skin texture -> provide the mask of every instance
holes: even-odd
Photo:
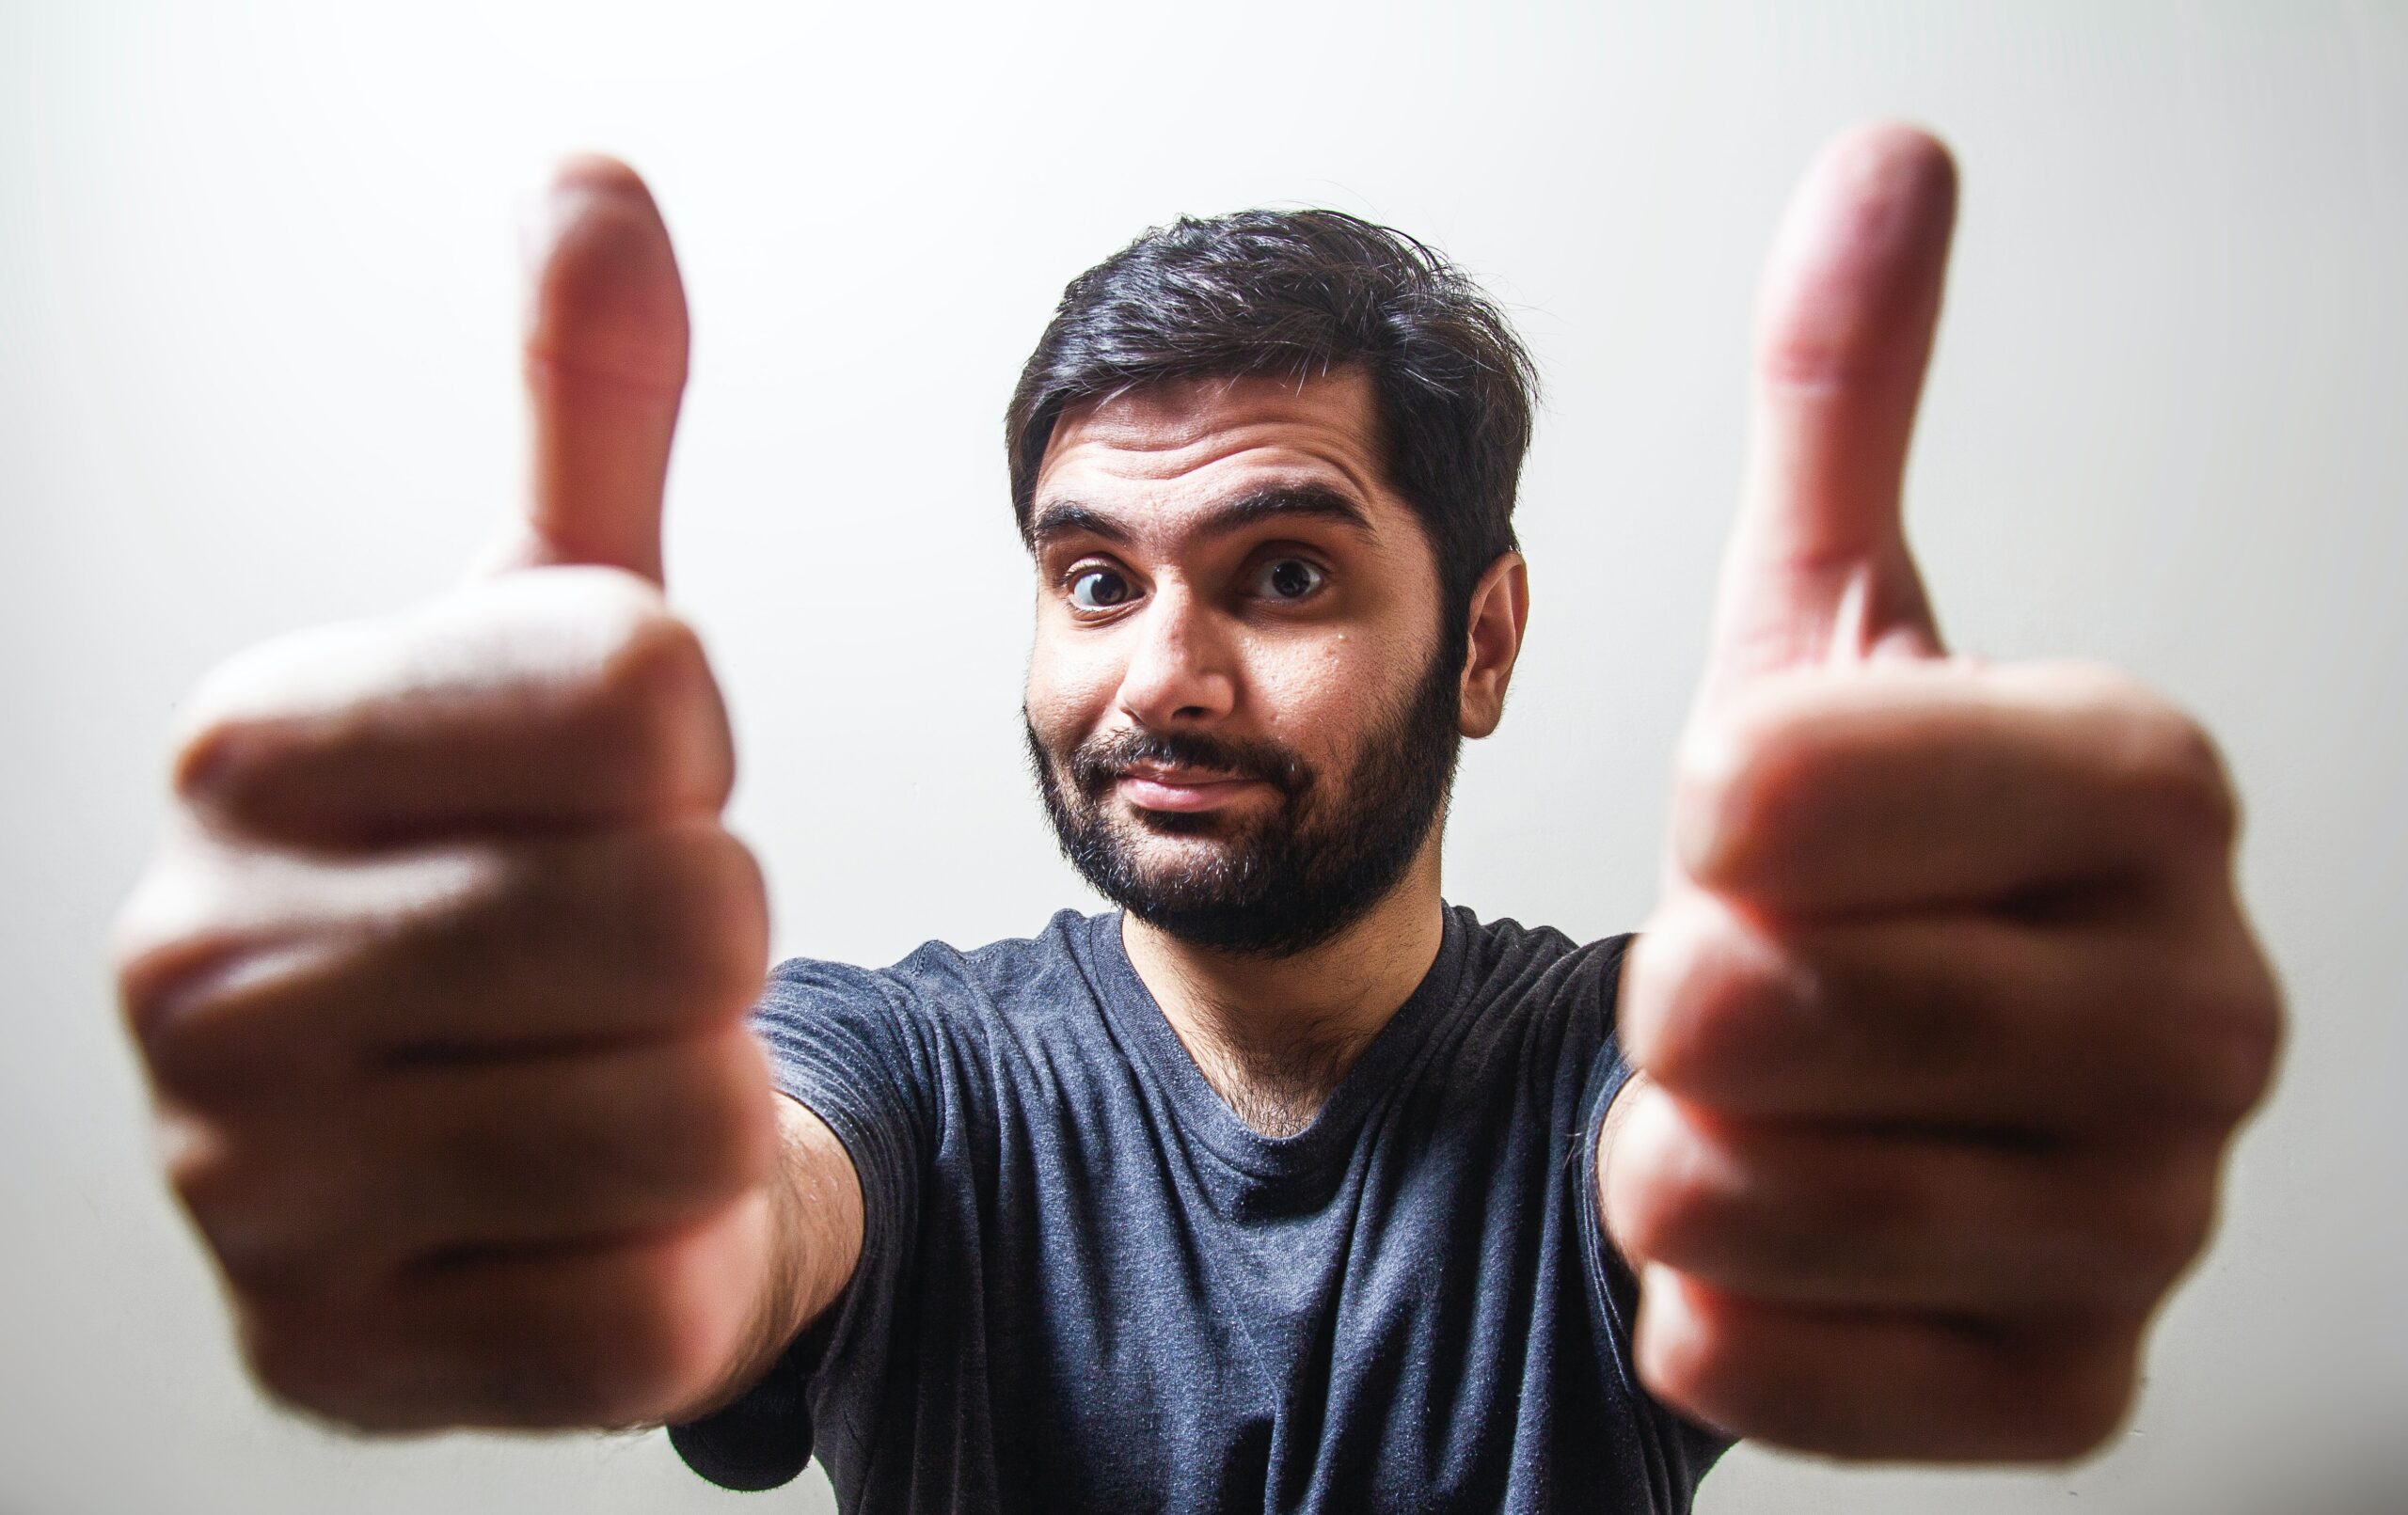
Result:
[[[1624,964],[1621,1031],[1639,1075],[1612,1110],[1600,1154],[1601,1201],[1608,1233],[1643,1281],[1635,1350],[1643,1379],[1666,1401],[1734,1433],[1843,1457],[1982,1460],[2065,1460],[2098,1447],[2130,1412],[2147,1320],[2209,1236],[2226,1144],[2268,1085],[2280,1030],[2275,986],[2235,898],[2231,869],[2237,806],[2212,744],[2195,722],[2124,675],[2088,664],[1988,665],[1946,657],[1899,524],[1906,447],[1938,312],[1956,182],[1945,150],[1912,128],[1878,125],[1844,135],[1813,166],[1774,245],[1760,302],[1752,450],[1700,694],[1678,753],[1663,898]]]

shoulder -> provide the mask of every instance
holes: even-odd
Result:
[[[1483,922],[1467,907],[1454,906],[1464,942],[1463,991],[1466,998],[1523,1004],[1544,1003],[1570,1010],[1591,1009],[1610,1019],[1623,956],[1634,937],[1624,933],[1580,942],[1552,925],[1527,925],[1508,916]]]
[[[848,1112],[863,1113],[860,1126],[902,1111],[943,1119],[942,1113],[995,1079],[996,1053],[1025,1037],[1020,1027],[1034,1017],[1072,1013],[1038,1007],[1069,999],[1065,978],[1075,979],[1095,919],[1064,909],[1036,935],[967,949],[931,939],[885,968],[808,956],[788,957],[772,969],[751,1021],[769,1052],[782,1087],[834,1124]]]
[[[961,1027],[996,1015],[1018,1016],[1053,1002],[1089,976],[1089,945],[1098,919],[1067,908],[1057,911],[1041,930],[1026,938],[1005,939],[969,949],[931,939],[886,967],[871,967],[810,956],[787,957],[771,971],[764,993],[765,1010],[886,1016],[925,1025]]]
[[[1553,926],[1527,926],[1510,917],[1484,923],[1462,909],[1465,944],[1456,1034],[1449,1040],[1448,1076],[1486,1105],[1510,1112],[1517,1122],[1543,1109],[1543,1128],[1553,1135],[1551,1162],[1593,1144],[1595,1123],[1628,1074],[1617,1034],[1617,992],[1624,955],[1633,937],[1626,933],[1579,942]]]

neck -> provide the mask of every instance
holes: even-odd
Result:
[[[1327,941],[1302,953],[1276,958],[1240,956],[1189,944],[1124,913],[1122,938],[1133,965],[1205,1078],[1248,1126],[1268,1136],[1291,1136],[1309,1125],[1347,1070],[1426,976],[1443,939],[1437,826],[1402,878],[1369,912]]]

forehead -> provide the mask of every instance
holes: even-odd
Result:
[[[1067,410],[1057,421],[1040,465],[1034,495],[1038,512],[1053,501],[1070,500],[1122,515],[1168,516],[1264,484],[1331,488],[1362,503],[1376,530],[1391,529],[1390,512],[1409,522],[1410,514],[1386,481],[1370,380],[1360,370],[1342,370],[1304,378],[1254,376],[1164,381]]]

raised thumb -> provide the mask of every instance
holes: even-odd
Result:
[[[1903,533],[1901,495],[1909,438],[1937,324],[1957,190],[1949,152],[1926,132],[1886,121],[1854,129],[1827,145],[1799,184],[1774,242],[1760,287],[1750,446],[1739,513],[1724,559],[1703,694],[1709,702],[1740,681],[1798,664],[1894,655],[1941,656],[1941,639]]]
[[[662,582],[661,515],[671,446],[688,369],[689,317],[678,268],[665,226],[644,183],[627,166],[608,157],[579,156],[559,166],[536,218],[524,345],[524,371],[531,416],[530,472],[522,523],[488,567],[607,564]]]

